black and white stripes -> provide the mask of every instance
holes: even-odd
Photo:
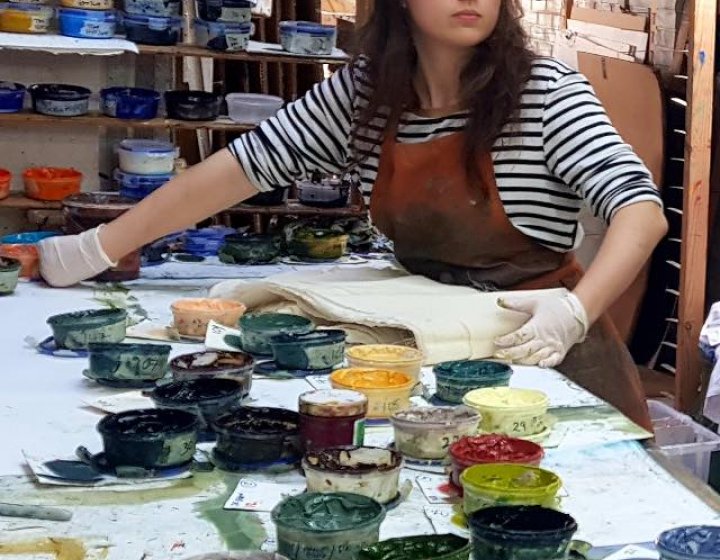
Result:
[[[578,213],[584,200],[596,215],[608,220],[622,207],[641,201],[661,202],[648,171],[631,149],[621,140],[585,78],[560,62],[549,58],[537,58],[522,97],[519,114],[506,127],[492,150],[500,198],[513,225],[545,246],[560,251],[570,250],[579,244],[582,234],[577,222]],[[364,194],[370,196],[379,164],[380,146],[370,138],[360,138],[358,154],[351,145],[352,118],[367,101],[368,85],[360,65],[345,67],[251,132],[237,139],[229,148],[241,164],[252,183],[261,191],[284,187],[316,170],[340,174],[354,161],[360,160],[359,171]],[[399,143],[421,143],[464,130],[466,122],[466,112],[442,118],[429,118],[407,113],[400,120],[397,137]],[[386,120],[379,116],[373,123],[375,133],[383,130]]]

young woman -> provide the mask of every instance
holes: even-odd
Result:
[[[497,340],[497,358],[558,369],[614,405],[643,426],[650,426],[638,372],[605,312],[634,279],[667,229],[660,201],[647,168],[617,134],[585,78],[556,60],[534,56],[527,46],[516,0],[377,0],[374,15],[362,34],[362,50],[354,61],[249,134],[173,180],[112,223],[76,236],[52,238],[40,244],[42,274],[50,285],[66,286],[97,274],[129,252],[164,235],[189,226],[259,192],[286,187],[316,170],[335,173],[358,169],[374,222],[394,243],[397,260],[410,271],[444,283],[468,285],[484,290],[567,288],[555,298],[508,298],[500,304],[528,314],[525,326]],[[572,254],[582,238],[577,215],[583,203],[611,224],[593,266],[583,275]]]

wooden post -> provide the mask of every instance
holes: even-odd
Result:
[[[356,0],[356,25],[361,26],[367,22],[372,12],[374,4],[374,0]]]
[[[698,347],[699,335],[704,319],[709,223],[711,148],[713,113],[714,61],[716,26],[717,0],[685,0],[690,2],[689,20],[688,105],[686,120],[685,167],[680,288],[676,385],[676,407],[690,413],[698,404],[700,393],[702,363]]]

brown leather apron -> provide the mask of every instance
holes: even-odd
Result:
[[[543,246],[514,227],[507,216],[498,193],[490,152],[481,156],[477,170],[488,191],[486,198],[468,180],[463,161],[464,133],[452,134],[433,141],[416,144],[397,144],[394,132],[388,135],[382,147],[378,176],[371,197],[371,216],[376,226],[394,242],[396,258],[410,273],[422,275],[442,283],[469,286],[486,291],[527,289],[574,288],[584,273],[572,253],[558,253]],[[604,315],[590,330],[585,341],[573,347],[558,370],[596,395],[613,405],[641,426],[652,429],[637,367],[608,316]]]

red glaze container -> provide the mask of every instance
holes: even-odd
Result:
[[[491,463],[513,463],[538,467],[544,456],[544,449],[539,445],[529,441],[496,434],[465,437],[450,446],[449,451],[453,467],[451,478],[454,485],[461,489],[460,476],[463,471],[473,465]]]
[[[341,446],[362,446],[364,441],[364,431],[365,419],[368,409],[368,400],[366,396],[356,391],[332,389],[308,392],[299,396],[299,408],[300,418],[299,427],[301,443],[306,451],[312,451]]]

